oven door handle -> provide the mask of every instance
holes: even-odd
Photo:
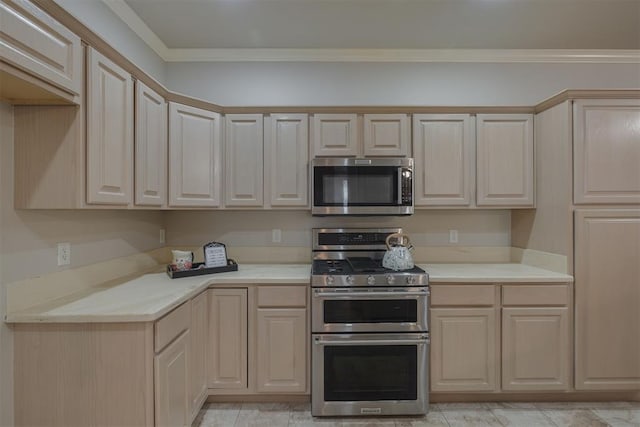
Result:
[[[429,296],[430,292],[427,290],[423,291],[391,292],[328,292],[315,291],[314,296],[322,298],[343,297],[368,297],[366,296],[378,297],[382,296],[389,297],[416,296]]]
[[[405,345],[409,344],[424,345],[430,344],[430,338],[423,338],[425,339],[421,339],[391,340],[349,340],[341,341],[325,340],[317,339],[313,342],[318,345],[352,346],[353,345]]]

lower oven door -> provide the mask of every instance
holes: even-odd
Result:
[[[312,295],[312,332],[316,333],[387,332],[428,332],[428,325],[427,312],[429,291],[428,287],[409,287],[401,288],[379,287],[369,288],[314,288]]]
[[[312,416],[381,415],[406,415],[426,413],[428,406],[428,364],[429,342],[428,333],[405,333],[401,334],[314,334],[312,340]]]

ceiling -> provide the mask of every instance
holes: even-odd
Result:
[[[168,49],[236,49],[257,48],[302,49],[640,49],[640,0],[124,0],[127,5]],[[123,0],[105,0],[106,3],[117,3]]]

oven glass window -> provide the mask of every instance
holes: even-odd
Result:
[[[362,166],[352,167],[336,166],[317,166],[314,171],[314,206],[394,206],[398,204],[398,168],[394,166]]]
[[[417,300],[413,299],[399,299],[397,300],[328,300],[323,302],[324,319],[324,323],[328,324],[361,323],[413,323],[417,322]]]
[[[324,401],[364,401],[387,400],[417,400],[417,345],[375,345],[353,346],[333,346],[327,345],[324,349]]]

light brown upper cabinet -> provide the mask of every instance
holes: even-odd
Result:
[[[225,118],[225,148],[226,158],[225,181],[225,207],[262,207],[264,202],[263,181],[263,163],[264,151],[263,118],[262,114],[227,114]]]
[[[0,74],[0,97],[10,102],[25,103],[20,100],[42,101],[44,103],[55,103],[56,98],[78,104],[83,85],[82,48],[80,38],[29,1],[25,0],[1,0],[0,5]],[[53,86],[42,85],[38,82],[43,81]],[[46,93],[51,92],[54,96]]]
[[[264,119],[265,132],[265,155],[264,164],[266,201],[272,207],[305,207],[309,205],[308,192],[308,138],[308,116],[304,114],[272,114]]]
[[[167,205],[167,126],[167,104],[161,96],[140,81],[136,81],[135,147],[135,204],[160,207]]]
[[[411,131],[409,117],[407,114],[364,114],[364,156],[396,156],[405,157],[410,156],[411,146]]]
[[[220,114],[197,108],[176,103],[169,103],[169,205],[177,207],[219,207],[221,202],[221,167],[222,163],[221,138],[221,118]]]
[[[640,262],[640,209],[617,209],[579,210],[575,212],[575,282],[576,315],[575,330],[576,338],[575,385],[576,390],[640,390]]]
[[[133,81],[131,75],[96,50],[87,48],[87,120],[86,127],[87,139],[86,143],[87,155],[87,204],[130,205],[133,200]]]
[[[473,118],[468,114],[414,114],[413,119],[413,150],[415,162],[415,171],[414,175],[415,187],[414,202],[416,206],[470,206],[472,202],[472,194],[475,187],[474,175],[475,165],[474,159],[475,133]]]
[[[313,127],[312,133],[313,137],[313,153],[314,157],[321,156],[354,157],[358,155],[358,133],[357,124],[358,122],[356,114],[314,114],[312,123]]]
[[[489,206],[519,208],[534,207],[533,126],[533,114],[478,114],[476,118],[477,132],[477,198],[476,202],[478,206]]]
[[[631,203],[640,204],[640,99],[601,100],[576,100],[574,106],[574,204]]]

